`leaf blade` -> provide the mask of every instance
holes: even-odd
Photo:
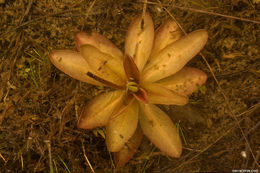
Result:
[[[140,104],[141,109],[140,110],[140,125],[142,129],[144,134],[149,138],[151,142],[163,152],[167,154],[172,157],[180,157],[182,150],[182,145],[181,140],[177,132],[177,130],[171,119],[168,116],[168,115],[161,110],[156,106],[152,104]]]
[[[115,58],[107,54],[103,53],[93,46],[91,45],[86,44],[81,46],[80,51],[80,52],[84,59],[85,59],[96,76],[98,76],[117,85],[123,86],[125,83],[126,78],[125,73],[123,67],[123,61]]]
[[[168,45],[178,40],[182,35],[181,31],[179,27],[176,22],[169,18],[165,20],[157,30],[156,28],[154,42],[152,51],[151,56],[152,59],[153,55],[158,53],[159,52]]]
[[[136,65],[134,61],[131,56],[127,55],[125,55],[124,58],[123,63],[124,69],[126,76],[129,81],[133,81],[137,83],[139,83],[140,79],[140,73],[137,66]]]
[[[126,34],[125,47],[125,53],[129,55],[134,59],[137,66],[140,72],[142,71],[146,63],[149,58],[152,48],[154,37],[154,27],[152,19],[149,13],[146,13],[143,20],[142,15],[139,15],[134,18],[129,27]]]
[[[106,143],[109,150],[109,151],[113,152],[117,152],[121,150],[124,145],[133,135],[137,127],[138,119],[138,115],[139,109],[138,104],[134,99],[127,108],[126,110],[116,117],[112,119],[110,119],[108,124],[106,128]]]
[[[96,127],[105,126],[109,120],[109,118],[113,115],[114,111],[118,109],[122,105],[125,92],[121,90],[115,90],[117,91],[113,91],[106,93],[101,94],[89,101],[83,109],[80,116],[78,123],[78,128],[87,129],[91,129]]]
[[[144,83],[146,84],[142,84],[142,85],[147,92],[148,102],[151,104],[156,104],[175,105],[184,105],[188,103],[188,97],[184,95],[181,95],[169,89],[164,87],[164,85],[156,83]]]
[[[143,134],[141,129],[140,126],[138,126],[134,134],[120,151],[113,154],[114,156],[115,163],[117,168],[124,167],[127,162],[131,159],[136,152],[140,145],[143,137]]]
[[[169,89],[178,93],[182,95],[189,95],[193,93],[193,92],[197,90],[197,85],[201,86],[205,83],[207,79],[207,75],[202,71],[196,68],[188,67],[184,67],[184,68],[180,70],[180,71],[173,75],[163,79],[157,82],[158,83]]]
[[[89,33],[84,32],[80,32],[76,33],[74,38],[75,40],[76,46],[78,51],[80,51],[80,46],[87,44],[91,45],[95,47],[102,52],[110,55],[116,58],[122,59],[123,58],[123,54],[120,49],[119,49],[108,39],[102,35],[96,32],[93,31]]]
[[[198,30],[192,32],[171,44],[166,47],[154,56],[151,60],[145,67],[144,71],[143,72],[143,80],[146,82],[154,82],[167,77],[174,74],[183,68],[185,64],[199,52],[204,46],[205,45],[208,38],[208,34],[206,30]]]
[[[87,72],[91,71],[91,70],[86,60],[81,56],[79,52],[74,51],[70,50],[53,50],[49,55],[50,60],[57,68],[73,78],[90,84],[101,86],[103,86],[103,84],[99,82],[94,80],[86,75]]]

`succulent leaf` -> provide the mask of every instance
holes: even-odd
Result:
[[[106,142],[108,149],[112,152],[116,152],[120,151],[125,144],[133,135],[136,130],[138,122],[139,111],[139,107],[137,102],[134,99],[127,108],[126,110],[116,117],[109,120],[108,124],[106,128]]]
[[[126,76],[128,80],[133,81],[139,83],[140,79],[140,73],[137,66],[136,65],[133,59],[129,55],[125,55],[124,58],[123,63]]]
[[[173,75],[156,82],[167,88],[173,91],[182,95],[189,95],[191,94],[198,89],[197,86],[197,85],[201,86],[202,85],[206,82],[207,78],[207,75],[202,71],[196,68],[188,67],[184,67],[184,68],[180,70],[180,71]]]
[[[134,97],[139,101],[144,103],[148,103],[148,98],[147,93],[143,88],[139,88],[139,90],[137,92],[133,93]]]
[[[158,54],[157,53],[168,45],[178,40],[182,35],[181,31],[177,24],[171,19],[166,19],[159,28],[155,31],[155,35],[153,47],[151,55],[152,58],[154,54]]]
[[[89,101],[83,109],[80,116],[78,123],[78,128],[87,129],[91,129],[96,127],[105,126],[114,112],[114,111],[119,109],[122,105],[124,96],[125,96],[125,92],[121,90],[115,90],[117,91],[113,91],[106,93],[101,94]]]
[[[207,31],[203,30],[198,30],[193,32],[192,32],[176,41],[173,43],[167,46],[162,50],[158,53],[153,56],[153,57],[146,66],[143,73],[143,80],[146,82],[154,82],[174,74],[184,67],[184,65],[200,51],[204,46],[208,38],[208,34]]]
[[[126,78],[125,73],[123,67],[123,60],[120,60],[113,57],[107,54],[103,53],[93,46],[86,44],[81,46],[80,52],[85,59],[88,63],[91,68],[95,73],[95,75],[107,80],[108,81],[117,85],[123,86],[125,83]]]
[[[53,64],[59,69],[68,75],[75,79],[91,84],[101,86],[103,86],[103,84],[93,79],[86,75],[88,73],[87,72],[91,71],[91,70],[86,60],[81,56],[79,52],[74,51],[70,50],[53,50],[49,55],[49,57],[52,63]]]
[[[174,105],[184,105],[188,103],[188,97],[177,93],[164,87],[163,85],[155,83],[145,83],[147,84],[142,84],[142,85],[147,92],[148,102],[151,104],[157,104]]]
[[[115,58],[123,59],[123,54],[120,49],[119,49],[109,40],[107,38],[96,32],[87,33],[85,32],[78,32],[75,36],[75,41],[78,51],[80,51],[80,47],[85,44],[88,44],[93,46],[97,48],[98,50]]]
[[[142,129],[144,134],[149,138],[152,143],[156,146],[163,152],[168,155],[172,157],[180,157],[182,150],[182,145],[181,140],[177,132],[177,130],[171,119],[169,118],[167,114],[162,111],[161,109],[156,106],[152,104],[140,104],[141,109],[140,110],[140,125]]]
[[[142,15],[138,15],[132,22],[129,27],[126,35],[125,46],[125,54],[129,55],[129,56],[133,57],[138,68],[140,72],[141,72],[147,61],[150,55],[152,49],[154,37],[154,28],[152,19],[148,12],[144,15],[144,19],[143,20]]]
[[[140,145],[143,137],[143,134],[141,128],[138,126],[133,136],[130,138],[119,152],[116,152],[112,155],[114,155],[114,160],[117,168],[124,167],[127,162],[131,159],[136,152]]]

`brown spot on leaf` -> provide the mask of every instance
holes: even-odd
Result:
[[[154,126],[154,122],[151,120],[149,120],[149,123],[152,125],[150,126]]]
[[[145,29],[144,28],[144,19],[142,17],[141,24],[141,30]]]

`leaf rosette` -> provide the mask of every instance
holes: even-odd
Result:
[[[198,69],[190,67],[185,67],[186,63],[197,54],[203,48],[207,41],[208,37],[207,31],[203,30],[197,30],[183,36],[177,24],[168,18],[155,32],[152,19],[148,12],[144,16],[140,15],[136,16],[130,25],[126,34],[125,47],[124,53],[105,37],[96,32],[88,33],[80,32],[75,35],[76,46],[77,50],[55,50],[51,52],[49,56],[52,63],[59,69],[70,76],[78,80],[94,85],[112,87],[112,91],[98,95],[88,102],[82,111],[78,123],[78,127],[84,129],[92,129],[97,127],[106,126],[106,144],[109,151],[114,152],[114,157],[118,167],[124,166],[137,150],[142,140],[143,134],[157,147],[164,153],[172,157],[180,157],[182,150],[182,144],[176,128],[174,124],[167,114],[154,104],[175,105],[184,105],[188,103],[188,96],[200,86],[206,82],[207,77],[205,73]]]

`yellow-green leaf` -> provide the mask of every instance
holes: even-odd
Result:
[[[134,134],[123,147],[119,152],[115,152],[114,154],[114,158],[116,166],[116,167],[121,168],[119,167],[124,167],[127,162],[131,159],[136,152],[141,143],[143,136],[143,134],[141,128],[138,126]]]
[[[119,49],[109,40],[107,38],[96,32],[87,33],[85,32],[78,32],[75,36],[76,48],[77,46],[78,51],[80,51],[80,46],[86,44],[92,45],[102,52],[109,55],[115,57],[113,58],[123,59],[123,55],[120,49]]]
[[[201,86],[205,83],[207,79],[207,75],[202,71],[196,68],[188,67],[184,67],[184,68],[180,70],[180,71],[173,75],[156,82],[167,88],[182,95],[188,95],[192,93],[198,89],[196,85]]]
[[[125,46],[125,54],[129,55],[129,56],[133,57],[138,68],[140,72],[141,72],[149,57],[152,49],[154,37],[154,28],[152,19],[148,12],[146,13],[142,19],[142,15],[138,15],[132,22],[129,27],[126,35]]]
[[[115,90],[117,91],[113,91],[99,95],[94,98],[88,102],[81,113],[78,124],[78,128],[87,129],[91,129],[96,127],[105,126],[109,120],[109,119],[113,113],[121,107],[125,93],[124,91],[120,90]]]
[[[106,128],[106,143],[109,150],[109,151],[113,152],[117,152],[121,150],[124,145],[133,135],[136,129],[138,121],[139,109],[138,103],[134,100],[133,100],[124,112],[123,112],[116,117],[110,119]]]
[[[146,90],[148,98],[148,102],[152,104],[157,104],[174,105],[184,105],[188,103],[188,97],[177,93],[164,87],[163,85],[155,83],[145,83],[147,84],[142,84],[142,87]]]
[[[93,46],[86,44],[81,46],[80,51],[80,52],[85,59],[88,63],[90,67],[95,73],[98,76],[117,85],[123,86],[125,83],[126,78],[125,73],[123,67],[123,60],[117,59],[113,57],[108,54],[103,53]]]
[[[180,30],[177,24],[171,19],[166,19],[161,25],[155,32],[154,44],[153,47],[151,55],[152,58],[154,54],[156,54],[168,45],[178,40],[182,35]]]
[[[181,140],[177,132],[177,130],[171,119],[168,116],[168,115],[161,110],[156,106],[152,104],[139,104],[141,105],[140,114],[140,124],[144,134],[149,138],[151,142],[163,152],[172,157],[180,157],[180,156],[182,152],[182,145]]]
[[[53,50],[49,55],[49,57],[52,63],[59,69],[65,73],[73,78],[90,84],[102,86],[103,84],[93,79],[86,75],[88,73],[87,72],[91,71],[91,70],[86,60],[81,56],[79,52],[74,51],[70,50]]]
[[[184,65],[200,51],[204,46],[208,38],[208,34],[207,31],[203,30],[198,30],[193,32],[192,32],[167,46],[159,52],[153,56],[149,63],[146,65],[143,74],[143,80],[147,82],[154,82],[167,77],[174,74],[184,67]]]

